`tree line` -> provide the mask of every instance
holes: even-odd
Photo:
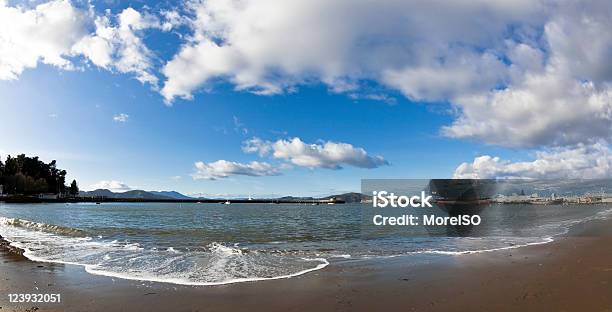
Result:
[[[43,162],[37,157],[27,157],[24,153],[15,157],[7,156],[6,160],[4,164],[0,158],[0,183],[3,193],[13,195],[32,195],[44,193],[76,196],[80,193],[75,179],[69,186],[65,185],[67,171],[57,168],[55,159],[48,163]]]

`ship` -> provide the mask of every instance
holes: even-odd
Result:
[[[433,198],[433,202],[444,204],[467,204],[469,205],[474,204],[489,203],[495,192],[496,180],[482,179],[433,179],[429,181],[428,187],[429,191]]]
[[[496,181],[485,179],[431,179],[428,184],[427,189],[432,197],[432,201],[435,207],[441,209],[434,213],[442,216],[454,217],[480,215],[482,211],[490,205],[492,199],[496,193]],[[457,225],[455,226],[446,226],[444,234],[448,236],[479,236],[477,227],[470,225]],[[439,233],[437,228],[427,228],[434,233]]]

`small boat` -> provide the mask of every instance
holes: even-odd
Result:
[[[225,205],[229,205],[232,203],[228,200],[223,203]]]

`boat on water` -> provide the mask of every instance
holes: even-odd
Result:
[[[496,192],[496,181],[487,179],[433,179],[429,181],[428,189],[433,198],[433,202],[450,216],[456,216],[465,214],[470,215],[478,214],[486,207],[490,204],[492,199]]]
[[[437,203],[456,204],[469,204],[488,203],[495,194],[495,188],[496,184],[494,180],[486,179],[431,179],[428,186],[430,192],[433,197],[433,201]]]
[[[476,215],[479,219],[482,211],[491,205],[492,199],[496,193],[497,188],[495,180],[475,179],[431,179],[428,184],[427,189],[432,197],[432,201],[434,204],[433,214],[439,217],[471,218]],[[446,225],[444,234],[448,236],[479,236],[478,228],[471,224]],[[438,236],[440,230],[433,226],[429,226],[428,230]]]
[[[232,203],[228,200],[223,203],[225,205],[229,205]]]

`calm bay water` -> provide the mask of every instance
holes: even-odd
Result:
[[[130,279],[157,281],[193,285],[208,285],[291,277],[319,269],[339,261],[404,255],[408,258],[426,254],[455,255],[549,242],[556,235],[562,234],[575,223],[609,216],[612,207],[603,205],[492,205],[481,211],[483,224],[468,231],[449,231],[449,227],[372,227],[364,217],[367,206],[356,204],[311,206],[307,205],[237,204],[228,205],[210,204],[127,203],[79,204],[0,204],[0,234],[17,246],[26,250],[25,255],[33,260],[67,263],[82,265],[91,273]],[[423,214],[424,210],[412,209],[401,213]]]

